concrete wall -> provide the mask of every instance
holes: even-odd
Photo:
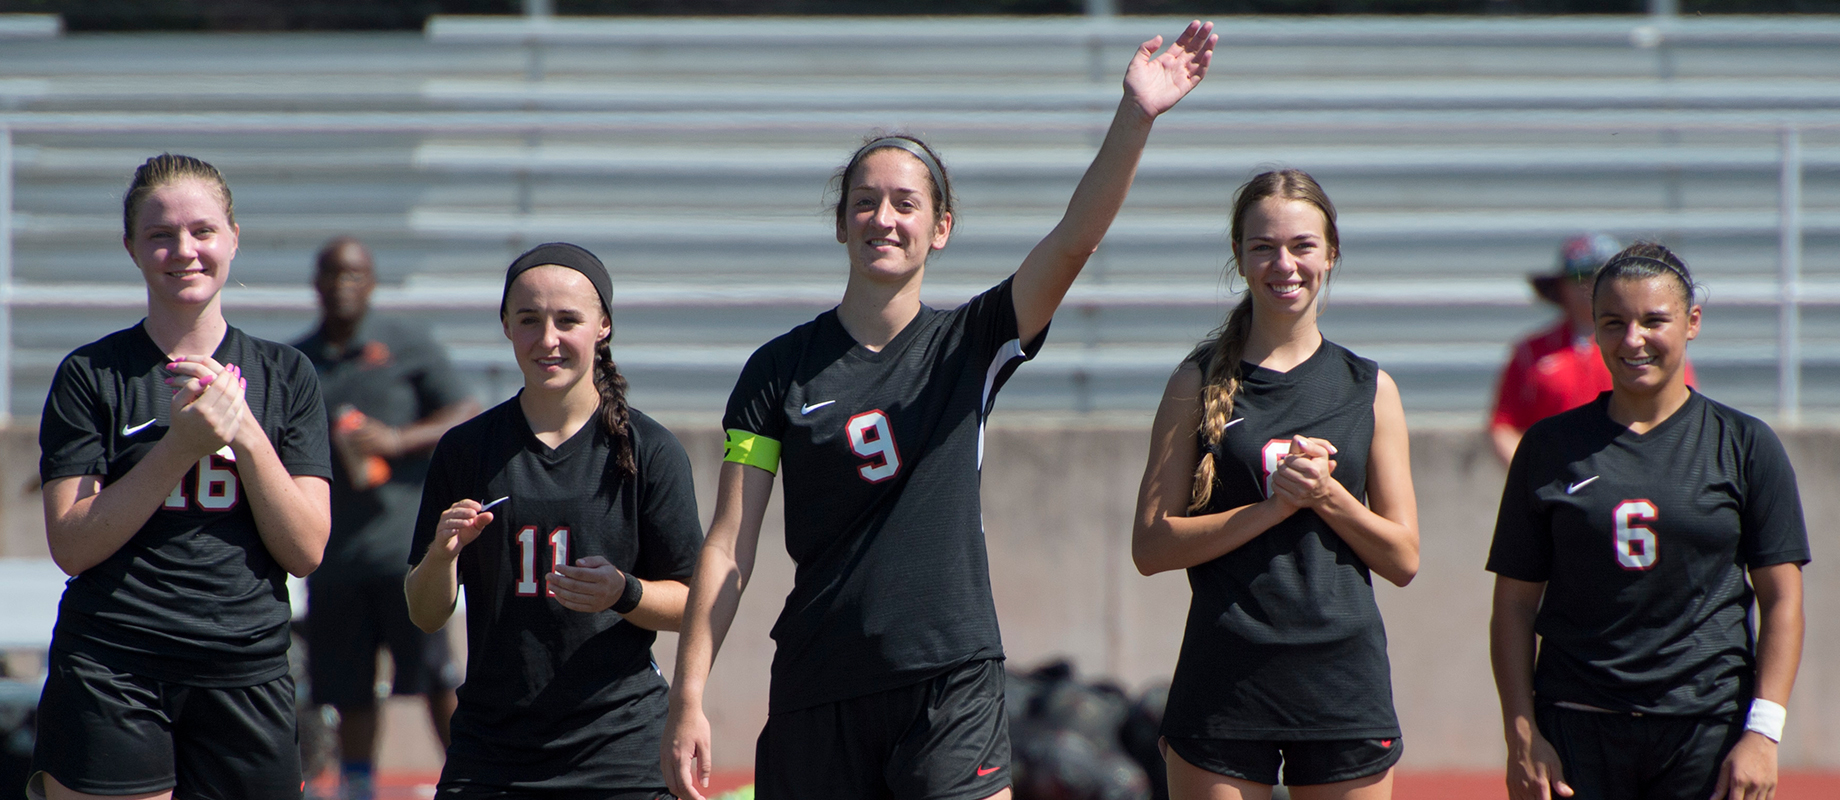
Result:
[[[985,516],[996,599],[1011,665],[1026,667],[1050,658],[1069,657],[1088,676],[1109,675],[1132,688],[1167,679],[1179,645],[1189,592],[1181,574],[1138,577],[1129,560],[1130,515],[1147,448],[1147,420],[1070,418],[1037,424],[996,426],[989,432],[985,476]],[[1388,626],[1397,705],[1408,742],[1406,768],[1496,769],[1504,757],[1498,712],[1487,657],[1486,635],[1492,577],[1482,570],[1503,474],[1478,433],[1465,430],[1419,430],[1411,439],[1421,525],[1422,565],[1418,579],[1404,590],[1379,582],[1376,592]],[[1802,430],[1782,434],[1798,471],[1817,560],[1807,571],[1807,644],[1781,753],[1784,768],[1840,769],[1840,583],[1826,565],[1840,555],[1840,535],[1830,522],[1840,517],[1840,431]],[[768,671],[773,645],[767,633],[791,584],[792,565],[784,550],[778,495],[767,515],[756,573],[716,665],[708,698],[718,769],[744,769],[752,760],[754,738],[765,717]],[[0,439],[0,556],[41,558],[45,553],[38,497],[31,489],[36,453],[31,432],[14,429]],[[721,441],[718,431],[705,426],[675,426],[693,460],[704,519],[710,515]],[[430,755],[424,727],[407,713],[393,729],[383,766],[424,767]],[[665,634],[656,648],[660,663],[670,675],[676,638]]]

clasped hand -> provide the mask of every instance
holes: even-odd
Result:
[[[171,403],[169,437],[201,457],[233,444],[240,429],[252,416],[244,398],[247,382],[237,365],[224,366],[208,356],[184,355],[166,366],[173,375],[164,382],[175,390]]]
[[[1338,463],[1332,459],[1337,449],[1326,440],[1298,435],[1292,438],[1289,452],[1280,458],[1270,477],[1271,496],[1292,510],[1317,507],[1328,500],[1336,483],[1332,475]]]

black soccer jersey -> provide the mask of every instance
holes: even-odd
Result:
[[[1370,572],[1359,556],[1313,510],[1303,509],[1231,552],[1187,570],[1193,596],[1162,730],[1170,737],[1254,740],[1330,740],[1398,737],[1384,627],[1373,596]],[[1215,450],[1216,480],[1206,514],[1258,503],[1269,495],[1269,478],[1296,435],[1326,439],[1337,448],[1335,477],[1354,497],[1365,499],[1365,474],[1373,433],[1378,367],[1326,339],[1306,361],[1283,373],[1248,364],[1235,399],[1234,415]]]
[[[997,392],[1017,366],[1037,352],[1046,333],[1027,344],[1020,341],[1009,279],[954,310],[925,308],[880,352],[861,347],[831,310],[760,347],[749,360],[731,396],[724,419],[730,442],[726,459],[771,469],[783,462],[786,547],[797,565],[794,587],[771,634],[776,642],[769,713],[784,712],[917,683],[970,660],[1002,657],[982,529],[979,481],[984,424]]]
[[[263,544],[228,449],[204,458],[187,472],[141,529],[112,556],[69,581],[61,601],[53,648],[84,654],[109,667],[159,680],[202,687],[248,687],[286,675],[290,612],[285,573]],[[39,435],[42,480],[97,474],[110,484],[130,471],[168,431],[173,390],[165,385],[167,357],[139,324],[77,349],[58,367],[44,408]],[[331,475],[325,414],[315,374],[307,359],[288,346],[251,337],[231,326],[212,357],[224,365],[237,364],[247,380],[246,401],[290,475],[327,478]]]
[[[651,658],[655,632],[631,624],[616,612],[585,613],[566,609],[547,593],[545,576],[554,565],[599,555],[621,570],[647,580],[689,579],[702,542],[689,461],[680,443],[667,429],[636,409],[630,414],[638,476],[620,481],[611,439],[596,418],[555,449],[534,436],[516,396],[447,432],[436,449],[425,487],[409,560],[419,564],[432,540],[441,513],[462,499],[507,501],[491,510],[496,518],[459,554],[458,571],[467,602],[467,674],[458,696],[442,783],[529,789],[604,789],[664,787],[658,754],[667,711],[667,686]]]
[[[1754,679],[1753,594],[1745,568],[1809,560],[1810,555],[1795,476],[1778,438],[1764,423],[1694,392],[1682,409],[1645,434],[1637,434],[1608,417],[1609,392],[1589,404],[1538,422],[1523,438],[1510,467],[1487,568],[1503,576],[1547,585],[1534,628],[1542,639],[1534,679],[1535,696],[1546,702],[1573,702],[1612,710],[1662,714],[1736,717],[1748,704]]]
[[[318,370],[326,406],[335,414],[346,405],[386,425],[405,427],[443,408],[464,401],[468,395],[441,349],[424,331],[400,321],[371,317],[342,350],[330,350],[318,331],[296,344]],[[332,524],[324,559],[312,577],[316,584],[332,581],[402,576],[430,456],[425,451],[390,460],[390,480],[369,490],[354,489],[341,463],[335,460],[331,494]]]

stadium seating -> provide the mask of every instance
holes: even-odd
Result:
[[[913,130],[940,146],[963,205],[951,247],[933,260],[926,298],[950,304],[999,280],[1055,222],[1115,106],[1119,74],[1136,41],[1181,29],[1170,19],[550,20],[434,18],[425,34],[83,35],[15,40],[0,50],[0,125],[10,128],[14,169],[10,411],[36,417],[50,371],[69,348],[138,319],[142,292],[118,243],[119,193],[135,163],[158,150],[193,153],[222,166],[235,190],[244,237],[227,303],[232,321],[261,336],[291,339],[311,326],[310,257],[326,237],[352,233],[373,246],[386,284],[378,303],[431,321],[489,402],[508,396],[519,380],[492,316],[504,264],[529,244],[567,238],[599,252],[616,272],[616,356],[633,381],[636,406],[713,418],[750,349],[836,301],[846,269],[825,209],[825,181],[862,135],[878,128]],[[1712,290],[1708,329],[1692,351],[1706,390],[1757,414],[1778,410],[1778,310],[1784,141],[1800,155],[1802,406],[1810,416],[1840,412],[1840,83],[1840,19],[1228,19],[1210,79],[1157,127],[1131,201],[1057,321],[1048,351],[1013,382],[1003,406],[1034,411],[1150,410],[1168,369],[1224,315],[1225,212],[1231,189],[1264,165],[1309,169],[1340,205],[1346,259],[1331,291],[1324,330],[1390,369],[1419,419],[1479,422],[1507,342],[1546,319],[1522,278],[1550,268],[1561,237],[1588,228],[1675,244]]]

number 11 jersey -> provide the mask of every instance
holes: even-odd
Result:
[[[983,536],[979,483],[984,423],[999,389],[1015,369],[1038,351],[1046,331],[1029,343],[1020,342],[1009,279],[953,310],[922,309],[882,350],[872,351],[856,343],[832,310],[763,345],[748,361],[729,400],[723,423],[730,439],[725,459],[772,470],[783,463],[786,548],[797,564],[794,587],[771,634],[776,642],[769,712],[781,713],[913,684],[973,660],[1002,657]]]
[[[1809,548],[1794,472],[1776,435],[1760,421],[1693,392],[1683,407],[1647,433],[1638,434],[1608,417],[1608,391],[1591,403],[1536,423],[1520,442],[1505,484],[1487,569],[1504,577],[1547,584],[1534,629],[1542,639],[1534,680],[1535,695],[1543,702],[1573,702],[1616,711],[1672,715],[1737,717],[1751,696],[1755,667],[1751,612],[1753,593],[1745,569],[1809,560]]]

